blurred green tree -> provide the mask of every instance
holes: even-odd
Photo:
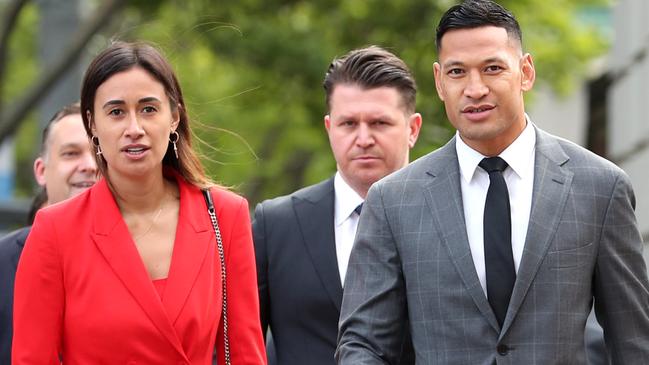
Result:
[[[326,112],[322,79],[331,60],[354,48],[375,44],[389,49],[405,60],[415,75],[419,86],[418,107],[424,118],[422,133],[411,157],[416,158],[443,144],[453,133],[434,88],[432,65],[436,58],[434,41],[435,27],[443,11],[457,1],[439,0],[367,0],[363,1],[323,0],[241,0],[237,1],[181,0],[152,1],[136,0],[114,15],[112,26],[92,43],[87,52],[92,55],[107,44],[109,39],[144,40],[158,45],[163,49],[175,67],[182,84],[196,136],[205,143],[198,143],[210,175],[247,196],[253,204],[263,199],[287,193],[331,175],[336,170],[322,121]],[[560,93],[566,92],[585,72],[588,61],[604,52],[607,46],[606,38],[596,28],[577,21],[575,14],[585,6],[606,6],[608,0],[502,0],[502,4],[512,10],[522,24],[525,48],[535,56],[538,77]]]

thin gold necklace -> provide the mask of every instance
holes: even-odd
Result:
[[[146,230],[142,233],[134,237],[133,236],[133,241],[136,241],[144,236],[149,233],[157,221],[163,209],[163,207],[164,199],[162,199],[158,210],[152,221]]]

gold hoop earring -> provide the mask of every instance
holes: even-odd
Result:
[[[172,131],[172,132],[169,137],[169,139],[173,146],[174,152],[176,159],[178,159],[178,154],[177,143],[179,140],[179,135],[177,131]]]
[[[91,138],[92,145],[95,147],[97,156],[101,156],[102,155],[102,151],[100,146],[99,144],[99,140],[97,136],[93,135]]]

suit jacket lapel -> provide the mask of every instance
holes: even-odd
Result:
[[[163,298],[163,304],[169,319],[173,324],[177,320],[184,306],[209,251],[217,256],[215,235],[208,214],[204,198],[200,190],[189,185],[182,178],[177,177],[180,194],[180,209],[171,265]],[[214,199],[218,216],[219,212],[219,203]],[[208,250],[211,246],[213,250]]]
[[[448,251],[449,255],[469,294],[472,298],[480,311],[495,330],[499,331],[499,326],[479,281],[472,257],[466,229],[460,184],[460,174],[455,145],[455,137],[441,149],[439,154],[435,155],[435,160],[430,162],[431,167],[428,173],[433,179],[425,187],[425,197],[441,240]]]
[[[92,191],[91,212],[95,212],[91,236],[99,250],[109,265],[146,314],[157,328],[179,353],[185,356],[184,351],[175,331],[170,322],[134,244],[115,201],[107,185],[106,181],[102,179]]]
[[[536,144],[534,178],[530,219],[523,252],[517,276],[501,336],[505,333],[513,321],[545,256],[555,234],[569,193],[574,173],[562,167],[569,159],[555,139],[535,127],[536,133]]]
[[[334,189],[333,178],[330,179],[316,186],[306,194],[297,195],[293,197],[293,205],[303,240],[308,253],[325,289],[339,312],[342,301],[342,285],[340,281],[335,244],[334,221]]]

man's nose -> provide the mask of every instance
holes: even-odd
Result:
[[[366,148],[372,146],[375,142],[371,128],[367,123],[361,123],[357,131],[356,143],[359,147]]]
[[[489,93],[489,88],[484,81],[483,76],[479,71],[473,71],[468,74],[468,79],[467,84],[464,90],[464,95],[470,98],[475,99],[479,99],[483,97]]]
[[[82,172],[92,174],[96,174],[98,170],[95,157],[89,148],[87,151],[82,154],[81,160],[79,166],[79,170]]]

